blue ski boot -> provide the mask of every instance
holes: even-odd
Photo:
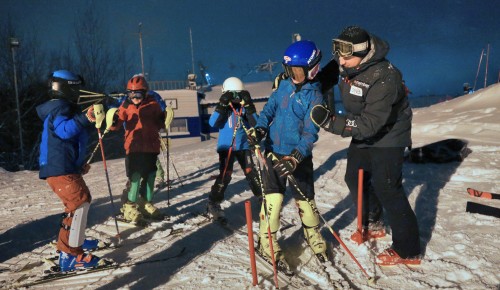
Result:
[[[97,239],[93,238],[86,238],[83,243],[82,246],[83,251],[88,252],[96,251],[99,250],[110,247],[111,245],[111,243],[107,243]]]
[[[99,265],[100,258],[92,255],[85,253],[75,256],[61,251],[59,259],[59,266],[62,272],[66,272],[85,269],[94,268]]]

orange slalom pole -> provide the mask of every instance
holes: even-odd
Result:
[[[254,241],[253,236],[252,217],[251,204],[250,200],[246,200],[248,201],[245,201],[245,209],[246,215],[247,229],[249,246],[250,256],[250,261],[252,272],[252,286],[256,286],[258,281],[257,280],[256,264],[255,255]]]
[[[359,169],[358,174],[358,198],[357,219],[358,230],[361,236],[363,236],[362,219],[363,199],[363,177],[364,173],[363,169]]]
[[[357,229],[355,233],[351,236],[351,239],[359,245],[366,241],[367,238],[365,233],[363,229],[362,222],[363,200],[363,169],[359,169],[358,172],[358,179],[357,212]]]

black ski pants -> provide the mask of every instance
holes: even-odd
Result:
[[[228,150],[218,151],[219,157],[219,174],[215,181],[215,182],[211,189],[209,199],[214,202],[221,202],[224,198],[224,194],[227,187],[231,180],[231,176],[233,171],[233,166],[235,159],[236,159],[243,170],[250,187],[255,196],[261,196],[261,188],[257,171],[254,165],[250,150],[231,151],[230,156]]]
[[[370,222],[375,222],[380,218],[381,208],[385,210],[386,219],[391,228],[393,244],[392,247],[402,258],[412,257],[420,254],[420,241],[418,225],[416,217],[407,199],[402,183],[402,169],[404,157],[404,147],[378,147],[358,148],[356,144],[351,143],[348,150],[347,164],[345,180],[351,195],[357,207],[358,181],[358,173],[359,169],[363,169],[364,173],[363,186],[363,224],[366,225]]]

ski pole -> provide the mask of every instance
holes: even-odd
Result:
[[[287,177],[290,182],[299,193],[309,204],[313,210],[322,220],[332,234],[335,238],[350,256],[353,260],[367,277],[369,283],[373,283],[374,281],[374,277],[371,277],[362,266],[344,243],[331,227],[320,213],[318,209],[312,202],[309,198],[308,199],[300,188],[296,180],[292,175],[288,175]]]
[[[240,108],[239,115],[238,113],[234,108],[230,102],[230,106],[236,117],[236,124],[234,124],[232,139],[230,148],[229,148],[224,168],[222,176],[222,183],[224,183],[224,181],[227,169],[229,165],[231,155],[234,145],[237,132],[238,129],[240,125],[240,117],[242,110],[243,107]]]
[[[112,212],[114,219],[117,232],[117,236],[119,240],[120,238],[120,234],[118,226],[117,219],[115,213],[115,209],[112,194],[110,183],[109,176],[107,169],[105,155],[103,146],[102,141],[102,136],[99,128],[97,128],[98,133],[99,137],[99,141],[101,150],[102,157],[107,183],[110,200],[112,208]]]
[[[263,183],[262,172],[261,161],[264,162],[264,166],[268,172],[269,170],[265,159],[262,154],[260,149],[260,145],[256,144],[254,147],[254,153],[257,159],[257,167],[259,172],[258,177],[259,175],[259,182],[261,187],[262,197],[262,201],[264,208],[264,217],[266,221],[267,225],[267,231],[270,248],[271,257],[273,268],[274,276],[274,280],[276,288],[279,289],[279,285],[277,271],[277,265],[275,257],[273,244],[273,240],[271,232],[269,219],[267,206],[266,195],[264,191],[264,187]],[[238,121],[239,125],[241,122],[241,125],[247,135],[249,134],[248,130],[244,124],[241,120],[239,115]],[[240,104],[242,109],[244,105],[244,101],[243,100]],[[260,214],[259,217],[260,220]]]
[[[104,111],[103,106],[104,105],[100,104],[98,105],[94,105],[94,114],[96,118],[96,126],[95,124],[98,134],[98,138],[101,150],[102,159],[105,172],[110,200],[112,208],[112,212],[114,219],[117,233],[116,237],[120,240],[120,234],[119,230],[116,216],[110,183],[109,176],[107,169],[106,161],[102,139],[103,137],[103,133],[102,135],[100,129],[103,119],[104,121]],[[109,127],[111,125],[108,125],[108,129]],[[113,113],[114,115],[114,110]]]
[[[91,161],[93,158],[95,154],[100,146],[100,142],[97,142],[97,143],[86,163],[89,164],[91,163]],[[105,130],[102,135],[103,138],[109,131],[110,130]]]
[[[173,159],[171,157],[171,162],[173,167],[175,171],[179,181],[182,187],[183,186],[184,186],[178,172],[174,163]]]
[[[256,144],[255,146],[254,153],[257,158],[257,165],[259,172],[259,178],[263,200],[264,212],[264,217],[266,221],[267,225],[267,231],[270,247],[270,251],[271,255],[274,274],[274,280],[277,290],[279,287],[277,272],[277,264],[275,258],[272,238],[269,219],[267,209],[267,204],[265,195],[262,175],[262,171],[260,163],[262,158],[262,161],[266,162],[262,155],[260,150],[260,146]],[[266,166],[267,169],[267,163]],[[260,214],[259,217],[260,220]]]

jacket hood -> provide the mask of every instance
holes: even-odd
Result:
[[[57,109],[62,110],[60,109],[65,110],[61,113],[65,114],[67,110],[69,113],[71,107],[76,106],[76,105],[65,100],[61,99],[52,99],[36,107],[36,110],[38,115],[41,120],[45,120],[46,117],[53,111]]]

